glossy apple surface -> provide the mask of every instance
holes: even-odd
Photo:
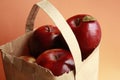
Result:
[[[74,70],[74,62],[72,56],[70,52],[63,49],[51,49],[49,50],[48,50],[44,52],[38,57],[36,61],[38,65],[42,65],[41,66],[48,69],[56,76],[62,75],[63,73],[67,73],[72,70]]]
[[[31,55],[35,57],[35,58],[39,56],[38,55],[48,49],[56,48],[55,38],[60,34],[60,33],[57,27],[52,25],[44,25],[40,27],[34,31],[33,35],[29,41],[29,47]]]
[[[97,20],[91,16],[86,14],[81,14],[73,16],[68,19],[67,18],[67,23],[69,24],[75,35],[78,41],[82,54],[82,60],[86,59],[92,52],[99,44],[101,39],[101,29],[99,24]]]

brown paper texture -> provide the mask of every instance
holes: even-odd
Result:
[[[53,74],[46,69],[42,67],[41,67],[35,63],[30,63],[26,62],[18,57],[16,57],[24,54],[19,54],[23,51],[22,50],[30,36],[32,35],[32,32],[31,32],[29,33],[28,33],[20,37],[15,40],[8,43],[4,45],[0,46],[0,48],[2,52],[3,58],[3,62],[6,75],[6,79],[9,80],[56,80],[56,77],[52,75]],[[74,80],[74,76],[73,72],[70,72],[68,75],[67,73],[60,77],[59,76],[57,80],[62,80],[61,77],[62,79],[65,75],[67,77],[64,79],[71,78],[68,80]],[[18,48],[20,49],[17,49]]]
[[[91,55],[84,61],[82,63],[81,58],[81,53],[79,48],[78,45],[77,41],[68,25],[65,21],[61,14],[56,9],[51,3],[46,0],[44,0],[34,5],[31,11],[29,16],[28,17],[26,27],[26,33],[23,35],[12,41],[5,44],[1,46],[0,47],[1,52],[2,52],[4,68],[5,70],[6,79],[9,80],[98,80],[99,56],[99,46],[95,49]],[[50,16],[50,17],[57,26],[60,26],[59,29],[64,37],[73,55],[73,56],[75,63],[75,71],[76,73],[74,75],[74,71],[72,71],[68,73],[66,73],[60,76],[55,76],[48,70],[40,66],[35,63],[30,63],[26,62],[18,57],[19,56],[24,55],[23,52],[23,51],[26,46],[29,39],[34,31],[33,32],[34,22],[35,18],[40,7],[41,8]],[[56,11],[56,13],[57,17],[53,15]],[[64,28],[66,27],[65,31],[64,32]],[[68,34],[66,33],[70,33],[70,35]],[[72,35],[72,39],[71,41],[71,37]],[[61,20],[63,21],[58,21]],[[62,26],[61,24],[62,22]],[[52,9],[54,10],[51,10]],[[76,53],[78,54],[75,54]]]
[[[2,46],[0,48],[2,51],[3,57],[3,61],[6,75],[6,79],[9,80],[74,80],[74,73],[72,72],[71,71],[68,75],[67,73],[59,77],[56,77],[51,74],[48,70],[41,67],[34,63],[35,64],[33,64],[26,62],[23,60],[17,57],[18,56],[23,55],[19,53],[23,52],[22,51],[23,47],[26,43],[29,38],[32,34],[33,33],[29,33],[27,34],[26,34],[18,38],[17,39]],[[98,62],[99,56],[99,50],[97,47],[92,54],[84,61],[82,65],[79,66],[83,66],[79,69],[79,74],[78,72],[79,78],[81,80],[98,80],[98,64],[99,60]],[[19,49],[20,50],[15,49],[18,48],[18,47],[15,46],[19,46]]]

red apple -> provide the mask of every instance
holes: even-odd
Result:
[[[75,35],[78,41],[82,54],[82,60],[86,59],[92,52],[99,44],[101,39],[101,29],[99,24],[97,20],[91,16],[86,14],[81,14],[73,16],[68,19],[67,18],[67,23],[69,24]]]
[[[44,25],[40,27],[34,31],[33,35],[29,41],[29,47],[31,55],[35,57],[38,57],[38,55],[48,49],[56,48],[57,46],[56,45],[58,44],[55,43],[55,39],[60,33],[60,32],[56,26],[50,25]]]
[[[21,56],[18,58],[22,59],[27,62],[31,63],[35,63],[36,61],[36,59],[34,57],[30,56]]]
[[[63,35],[60,33],[55,39],[55,43],[58,48],[60,48],[64,49],[69,50],[69,48],[64,38],[63,39]]]
[[[37,59],[36,61],[38,65],[42,65],[41,66],[48,69],[56,76],[62,75],[63,73],[67,73],[72,70],[74,70],[74,63],[71,53],[69,51],[62,49],[49,49],[51,50],[47,50],[40,55]]]

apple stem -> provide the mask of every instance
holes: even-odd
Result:
[[[95,18],[89,15],[85,16],[82,20],[84,22],[93,21],[97,20]]]
[[[58,58],[58,56],[55,56],[56,61]]]
[[[77,18],[75,21],[76,26],[80,26],[79,25],[81,21],[80,18]]]
[[[49,26],[50,25],[46,25],[46,28],[48,32],[52,32]]]

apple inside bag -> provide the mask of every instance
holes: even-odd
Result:
[[[26,33],[25,34],[10,42],[9,42],[1,46],[0,46],[0,50],[2,54],[2,57],[3,57],[3,65],[4,65],[5,75],[6,76],[6,80],[98,80],[98,71],[99,69],[99,45],[96,46],[96,48],[92,52],[86,59],[82,60],[82,54],[79,46],[79,43],[77,42],[74,32],[72,30],[62,15],[60,13],[48,0],[42,0],[41,1],[33,5],[32,9],[27,19],[27,22],[26,22]],[[27,53],[30,53],[27,51],[27,46],[30,39],[33,36],[34,32],[36,31],[34,30],[34,23],[36,16],[39,10],[42,9],[44,12],[48,14],[48,16],[52,19],[56,26],[59,30],[61,32],[61,34],[64,39],[63,42],[67,42],[65,43],[65,46],[67,43],[68,47],[65,47],[65,48],[69,48],[69,50],[70,52],[67,52],[66,50],[65,51],[63,49],[52,49],[52,51],[51,50],[48,50],[48,52],[50,55],[53,55],[53,54],[50,54],[50,53],[53,53],[52,51],[54,51],[54,53],[57,53],[60,52],[59,56],[57,55],[54,56],[54,61],[58,59],[60,59],[61,56],[62,58],[66,57],[66,56],[69,57],[66,61],[64,61],[64,58],[62,63],[62,59],[61,62],[56,62],[56,67],[61,67],[61,65],[58,65],[58,63],[61,63],[62,64],[64,62],[65,64],[64,65],[66,67],[66,69],[68,71],[64,72],[64,70],[63,70],[63,73],[59,76],[59,74],[55,74],[60,72],[61,73],[59,70],[54,71],[55,68],[51,68],[51,65],[49,67],[48,65],[49,63],[46,65],[45,62],[41,63],[43,60],[41,58],[38,57],[39,54],[40,52],[36,51],[36,54],[34,55],[34,49],[32,51],[33,52],[31,55],[28,54],[24,55],[24,50],[26,50],[25,52]],[[45,46],[44,49],[52,45],[51,44],[48,45],[42,45],[42,46]],[[43,55],[41,53],[42,57],[44,57],[45,60],[46,56],[44,56],[46,52],[43,52],[44,54]],[[28,57],[26,58],[25,56],[31,56],[32,55],[32,58],[29,57],[29,60]],[[62,56],[63,52],[67,55]],[[69,63],[69,61],[73,62],[73,64]],[[41,39],[46,37],[45,36],[41,37]],[[51,37],[48,37],[48,42]],[[49,70],[52,69],[53,71],[53,72]],[[44,68],[47,67],[51,69]],[[49,28],[50,29],[47,25],[47,29]],[[33,44],[29,44],[29,45],[33,45]],[[37,57],[37,59],[33,59]],[[47,35],[50,33],[47,33]],[[50,43],[53,43],[53,42],[50,42]],[[68,55],[70,53],[71,55]],[[73,67],[73,64],[74,64],[74,67]],[[40,66],[40,65],[43,65],[43,66]],[[71,68],[72,70],[69,70]],[[58,39],[58,41],[60,40]],[[40,44],[42,44],[41,42]],[[22,56],[21,58],[20,56]],[[61,37],[61,36],[58,36]],[[55,72],[55,73],[52,73]],[[44,51],[43,49],[42,49]]]

